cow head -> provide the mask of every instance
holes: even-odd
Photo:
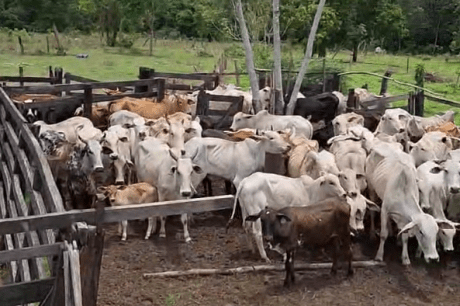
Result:
[[[444,251],[449,252],[450,252],[454,251],[453,240],[454,237],[456,233],[456,224],[458,227],[458,223],[455,223],[448,220],[442,220],[436,219],[436,221],[439,227],[438,236],[439,240],[440,240],[443,247]]]
[[[380,207],[373,202],[364,197],[360,192],[355,198],[347,197],[347,202],[350,206],[350,227],[357,231],[364,231],[364,224],[363,222],[366,210],[367,209],[378,212],[380,212]]]
[[[47,155],[47,157],[51,157],[54,155],[58,155],[59,148],[63,145],[67,143],[66,137],[65,133],[51,130],[49,130],[40,134],[39,138],[39,142],[45,155]]]
[[[378,126],[376,131],[384,133],[389,135],[393,135],[399,132],[404,132],[406,129],[407,123],[411,117],[409,113],[401,109],[387,109],[384,114],[381,118]]]
[[[416,117],[413,117],[408,120],[407,125],[407,132],[410,139],[410,141],[415,142],[419,141],[423,136],[425,132],[421,123],[421,119]]]
[[[324,174],[316,180],[319,184],[319,188],[317,190],[316,195],[318,201],[331,197],[339,197],[345,199],[347,195],[344,189],[341,187],[340,182],[337,176],[332,174],[328,173]]]
[[[256,135],[259,133],[257,130],[255,135],[250,136],[249,138],[260,142],[261,144],[261,150],[262,150],[268,153],[274,154],[287,153],[291,148],[290,144],[286,140],[287,137],[284,137],[284,132],[266,131],[261,132],[260,131],[260,135]]]
[[[265,110],[269,110],[271,95],[272,93],[272,89],[269,87],[267,86],[262,89],[259,90],[259,96],[260,100],[262,103],[262,109]]]
[[[249,115],[245,114],[242,112],[238,112],[238,113],[234,115],[232,124],[230,128],[231,131],[236,131],[243,128],[250,127],[251,127],[253,121],[254,121],[253,117],[256,117],[253,115]]]
[[[197,165],[193,164],[191,158],[184,155],[185,151],[181,152],[181,155],[177,156],[171,148],[169,151],[170,155],[174,161],[173,165],[170,169],[169,175],[174,176],[175,180],[175,186],[179,188],[179,193],[181,197],[188,198],[192,196],[194,190],[194,186],[192,184],[192,174],[195,173],[199,174],[202,173],[202,169]]]
[[[435,261],[439,261],[439,256],[436,249],[436,241],[439,230],[438,222],[430,215],[422,213],[415,218],[410,222],[405,225],[397,235],[406,234],[410,237],[415,236],[418,242],[419,246],[423,253],[426,261],[428,263]]]
[[[361,115],[354,113],[347,113],[338,116],[334,118],[332,122],[335,136],[347,134],[347,132],[348,128],[353,126],[358,125],[364,126],[364,117]]]
[[[347,193],[348,196],[353,199],[357,197],[360,191],[357,181],[357,175],[355,171],[351,169],[345,169],[345,170],[338,173],[338,177],[340,182],[340,184]]]
[[[115,181],[116,184],[124,184],[125,171],[127,164],[130,163],[130,152],[129,135],[129,131],[125,128],[118,125],[114,125],[116,126],[111,126],[108,130],[104,132],[103,137],[101,142],[102,148],[103,153],[109,155],[110,159],[112,160],[115,171],[116,180]]]
[[[275,235],[282,237],[289,237],[291,231],[290,230],[292,224],[292,220],[289,216],[280,213],[268,207],[267,207],[255,215],[250,215],[246,217],[245,221],[250,222],[254,222],[260,219],[262,224],[262,231],[264,240],[270,243],[273,243]]]
[[[410,155],[411,155],[414,161],[416,167],[420,166],[422,164],[427,161],[436,159],[436,155],[434,151],[434,147],[433,143],[429,141],[425,141],[421,140],[415,144],[411,142],[409,142]]]
[[[195,137],[201,137],[203,129],[200,123],[200,118],[197,116],[194,120],[190,122],[189,127],[188,126],[185,130],[185,134],[184,141],[186,142],[192,138]]]

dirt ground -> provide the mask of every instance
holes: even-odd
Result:
[[[225,227],[231,213],[230,211],[196,214],[190,228],[190,233],[193,240],[192,244],[185,244],[183,237],[182,226],[178,216],[169,217],[166,225],[167,239],[160,239],[157,234],[147,240],[143,239],[147,222],[135,221],[129,223],[128,241],[122,242],[117,234],[118,226],[114,224],[106,226],[106,235],[99,290],[98,305],[282,305],[460,305],[460,273],[459,264],[460,252],[450,256],[442,255],[441,263],[436,266],[428,266],[421,260],[417,260],[414,256],[416,241],[410,241],[412,266],[405,268],[400,263],[401,247],[397,245],[396,239],[389,238],[386,244],[385,255],[386,267],[356,268],[354,276],[347,278],[345,270],[339,270],[337,276],[331,277],[328,270],[302,271],[296,272],[296,284],[289,289],[283,288],[284,272],[274,272],[238,274],[233,275],[193,276],[170,278],[143,278],[144,273],[197,268],[228,268],[264,264],[258,254],[253,254],[249,251],[243,229],[240,222],[226,233]],[[367,240],[354,242],[354,260],[369,260],[375,256],[378,245]],[[330,262],[326,254],[312,254],[307,250],[301,250],[296,258],[296,263],[317,261]],[[283,258],[277,253],[269,251],[268,256],[280,264]]]

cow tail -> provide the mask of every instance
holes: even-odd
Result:
[[[235,196],[234,199],[234,204],[232,214],[226,226],[226,232],[228,232],[228,228],[230,227],[233,222],[236,211],[236,208],[238,204],[238,200],[239,196],[240,193],[243,188],[244,184],[240,183]]]

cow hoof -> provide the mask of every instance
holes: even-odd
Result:
[[[149,239],[149,236],[145,236],[144,239],[147,240]]]
[[[122,237],[121,240],[122,241],[126,241],[126,237]]]
[[[383,258],[379,256],[376,256],[375,258],[375,262],[376,261],[382,262],[383,260]]]
[[[402,265],[407,266],[411,265],[410,264],[410,260],[409,259],[406,259],[402,260]]]
[[[186,244],[187,243],[191,243],[192,241],[193,240],[189,237],[185,239]]]
[[[164,233],[160,233],[159,236],[161,238],[166,238],[166,234]]]
[[[268,258],[263,259],[265,260],[265,262],[270,264],[271,262],[272,261]]]

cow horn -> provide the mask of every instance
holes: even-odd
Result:
[[[86,144],[86,141],[81,137],[79,132],[83,129],[84,125],[83,124],[78,126],[77,126],[75,130],[78,138],[81,142]]]

